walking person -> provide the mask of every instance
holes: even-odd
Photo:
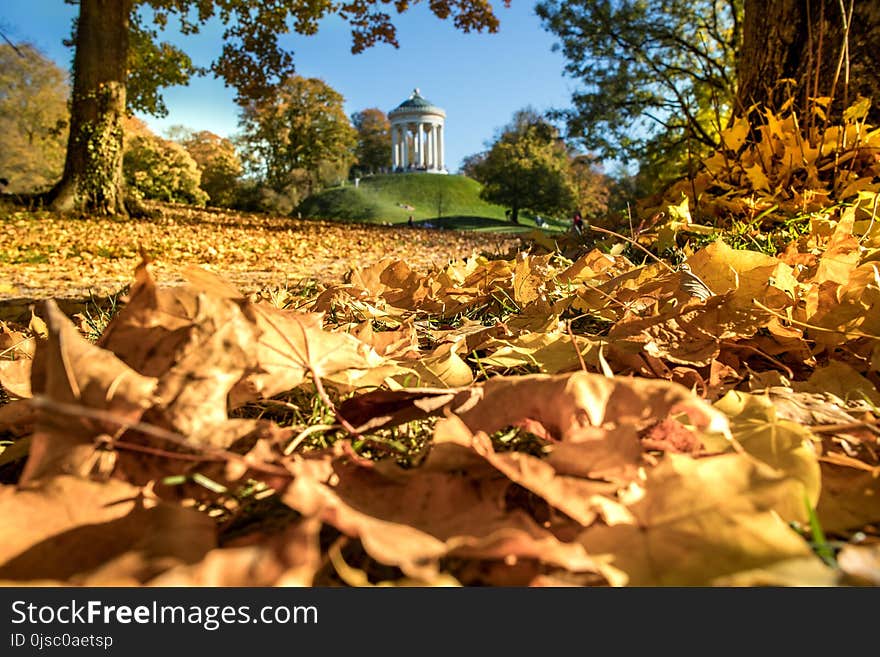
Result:
[[[573,217],[573,229],[578,235],[582,234],[584,224],[583,221],[582,216],[579,210],[575,210]]]

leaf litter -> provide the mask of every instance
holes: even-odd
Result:
[[[422,271],[392,253],[305,292],[277,289],[247,294],[206,268],[184,268],[182,285],[158,285],[150,259],[142,258],[125,301],[95,342],[51,300],[43,303],[29,325],[0,324],[0,428],[5,446],[0,456],[0,577],[5,583],[99,585],[549,585],[652,586],[877,584],[880,537],[880,391],[880,285],[877,192],[846,173],[846,181],[830,181],[820,166],[815,178],[830,198],[858,188],[851,202],[806,209],[807,229],[778,249],[747,249],[731,228],[694,229],[687,197],[666,208],[674,226],[660,222],[629,241],[676,244],[678,264],[640,260],[636,251],[568,236],[545,250],[539,236],[520,253],[476,255]],[[713,207],[748,212],[743,180],[758,197],[773,200],[785,172],[757,172],[756,143],[735,123],[728,141],[740,150],[741,170],[705,169],[724,185]],[[765,125],[769,146],[789,148],[785,122]],[[791,210],[804,196],[784,199]]]

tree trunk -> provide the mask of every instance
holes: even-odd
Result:
[[[515,224],[519,224],[518,217],[519,209],[518,205],[513,205],[511,209],[510,215],[510,219],[511,223]]]
[[[50,207],[59,211],[77,210],[102,215],[127,215],[124,201],[122,168],[123,146],[123,122],[126,106],[126,84],[129,41],[129,20],[132,0],[81,0],[79,16],[76,27],[70,133],[62,179],[50,193]]]
[[[853,13],[847,40],[840,0],[744,0],[743,39],[737,62],[738,92],[736,114],[743,115],[756,103],[776,110],[793,95],[795,108],[801,117],[810,117],[810,98],[826,96],[833,98],[832,117],[839,118],[841,112],[860,95],[874,100],[868,121],[877,124],[880,119],[880,3],[861,0],[842,0],[848,14],[852,2]],[[794,79],[794,86],[778,82],[784,79]],[[848,73],[846,57],[841,57],[848,42]]]

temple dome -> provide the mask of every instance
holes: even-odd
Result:
[[[404,101],[388,114],[389,118],[400,115],[408,115],[433,114],[445,117],[445,111],[441,108],[435,105],[421,95],[417,87],[406,101]]]

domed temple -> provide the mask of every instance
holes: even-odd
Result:
[[[392,144],[392,160],[393,170],[397,172],[414,171],[422,171],[432,173],[448,173],[445,166],[444,155],[445,111],[424,98],[416,87],[410,97],[387,114],[391,124]]]

